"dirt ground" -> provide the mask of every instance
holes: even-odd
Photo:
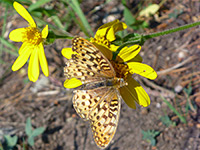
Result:
[[[122,104],[118,128],[108,150],[148,150],[200,150],[200,44],[200,26],[161,37],[154,38],[144,43],[140,54],[143,58],[143,62],[153,67],[158,73],[158,78],[152,81],[136,76],[137,81],[145,88],[151,99],[151,105],[146,108],[142,108],[138,105],[136,110],[130,109],[123,101]],[[48,78],[41,74],[39,79],[35,84],[27,80],[27,63],[19,72],[12,72],[10,68],[16,57],[1,50],[1,59],[6,63],[2,63],[0,67],[0,141],[3,141],[2,135],[17,135],[19,138],[16,149],[22,149],[23,139],[27,138],[25,132],[25,123],[27,118],[31,117],[32,123],[34,128],[42,126],[46,128],[45,132],[41,135],[35,138],[35,146],[26,148],[32,150],[94,150],[98,149],[94,142],[89,124],[85,122],[76,114],[71,101],[73,91],[65,89],[62,85],[65,79],[63,74],[64,60],[60,53],[62,48],[71,46],[71,40],[58,39],[53,45],[45,46],[45,52],[48,59],[50,74]],[[180,26],[200,20],[200,4],[199,0],[166,0],[160,9],[157,16],[149,18],[150,28],[140,31],[134,31],[129,28],[127,32],[131,33],[135,32],[140,33],[150,33]],[[106,21],[112,18],[124,20],[122,12],[123,8],[120,1],[112,1],[105,5],[93,14],[89,12],[93,9],[101,5],[104,1],[82,1],[81,6],[90,24],[95,32],[99,26],[103,24],[102,20]],[[5,38],[8,39],[8,33],[13,29],[24,26],[25,21],[16,14],[9,17],[7,21]],[[143,139],[142,130],[155,130],[161,132],[156,138],[156,145],[152,146],[150,143]],[[166,105],[161,96],[173,105],[186,119],[188,123],[182,123],[177,115]],[[73,35],[85,36],[76,25],[70,27],[69,32]],[[160,118],[166,115],[177,125],[171,126],[164,125]],[[133,9],[140,1],[129,0],[129,6],[134,14],[137,10]],[[188,96],[182,89],[192,87],[192,93]],[[0,14],[4,14],[5,8],[0,5]],[[0,17],[0,26],[1,28],[4,20]],[[54,0],[55,9],[59,2]],[[155,0],[152,3],[158,3],[161,1]],[[65,12],[62,9],[60,18]],[[186,111],[189,102],[191,107]],[[19,47],[20,43],[13,43]],[[174,17],[169,16],[174,13]]]

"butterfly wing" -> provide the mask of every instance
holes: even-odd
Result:
[[[86,85],[82,90],[75,90],[73,98],[73,105],[76,111],[82,119],[89,120],[91,125],[93,136],[97,145],[101,148],[107,147],[110,142],[115,134],[118,123],[121,103],[120,97],[116,88],[112,86],[108,86],[100,83],[107,83],[103,81],[111,80],[115,78],[116,74],[114,69],[108,60],[93,44],[86,40],[80,37],[74,37],[72,44],[72,50],[78,54],[72,54],[72,58],[66,62],[67,66],[63,69],[68,79],[74,77],[82,81],[82,83]],[[89,86],[92,82],[93,86]]]
[[[106,87],[100,87],[98,88],[97,88],[89,90],[75,90],[74,93],[73,100],[72,98],[73,105],[76,111],[79,115],[80,117],[84,119],[89,120],[89,115],[90,111],[96,107],[108,93],[108,88]]]
[[[90,83],[90,82],[94,82],[102,80],[105,80],[105,77],[100,74],[100,73],[93,71],[87,67],[82,64],[79,60],[71,60],[73,59],[66,61],[66,66],[64,68],[64,74],[68,79],[73,78],[75,78],[81,80],[83,84]]]
[[[116,131],[118,123],[120,113],[121,101],[120,97],[118,93],[118,90],[110,87],[101,87],[96,89],[88,90],[78,90],[76,91],[73,99],[73,103],[74,107],[77,112],[81,117],[90,121],[94,139],[96,143],[100,148],[104,148],[108,146],[114,135]]]
[[[81,37],[75,37],[72,41],[72,50],[79,54],[73,54],[71,59],[67,61],[66,66],[64,69],[65,75],[68,77],[66,78],[70,78],[74,77],[80,80],[84,83],[86,83],[98,80],[102,80],[106,78],[112,78],[116,76],[115,70],[107,59],[92,43]]]

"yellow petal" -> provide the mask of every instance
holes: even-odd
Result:
[[[41,43],[38,47],[39,61],[41,68],[45,76],[49,76],[49,72],[48,65],[44,50],[43,44]]]
[[[111,42],[112,41],[114,41],[116,39],[115,34],[118,31],[123,30],[127,28],[127,25],[125,23],[121,22],[118,21],[120,20],[114,20],[114,21],[107,23],[98,28],[98,29],[95,35],[95,38],[104,37]]]
[[[30,57],[30,59],[28,69],[28,74],[29,80],[34,82],[38,80],[36,79],[38,79],[40,70],[39,69],[39,63],[38,54],[38,50],[39,49],[35,48],[32,53]]]
[[[72,48],[63,48],[61,52],[62,55],[68,59],[71,59],[73,53]]]
[[[140,105],[144,107],[148,107],[146,106],[150,105],[150,99],[148,95],[141,85],[130,76],[132,75],[129,75],[127,79],[128,85],[124,87],[123,88],[122,90],[126,90],[128,91],[124,93],[127,94],[127,95],[123,95],[125,96],[123,97],[125,101],[128,105],[129,107],[132,102],[133,104],[135,100],[139,105]],[[128,93],[133,97],[131,99],[130,96],[128,96]],[[121,94],[121,89],[120,88],[120,92]]]
[[[17,2],[14,2],[13,5],[16,11],[28,22],[31,27],[36,27],[36,24],[32,17],[29,13],[22,5]]]
[[[20,56],[24,51],[30,50],[28,49],[33,49],[33,46],[27,46],[30,45],[26,42],[24,42],[21,46],[18,52]]]
[[[64,87],[67,88],[71,88],[69,89],[74,88],[81,86],[82,84],[83,83],[79,80],[75,78],[70,78],[72,79],[67,79],[64,83]]]
[[[31,49],[27,50],[23,50],[23,53],[20,54],[12,66],[12,70],[15,71],[19,70],[27,61],[32,51]]]
[[[115,40],[116,39],[115,35],[115,31],[113,27],[111,27],[107,30],[106,35],[106,39],[110,41],[111,42]]]
[[[119,31],[121,31],[127,28],[127,25],[123,22],[118,22],[113,25],[114,31],[115,33]]]
[[[107,32],[106,36],[106,40],[107,39],[110,41],[114,41],[116,39],[115,34],[117,32],[123,30],[127,28],[127,25],[125,23],[121,22],[117,22],[113,24]]]
[[[122,62],[120,61],[125,62],[126,62],[132,59],[140,52],[141,48],[142,47],[138,45],[134,45],[130,47],[126,47],[121,50],[118,55],[117,60],[117,61]]]
[[[48,25],[46,25],[44,29],[42,31],[42,38],[45,39],[48,35]]]
[[[102,37],[106,35],[107,34],[107,30],[109,30],[111,26],[115,25],[114,24],[119,22],[119,20],[114,20],[114,21],[107,23],[99,27],[95,35],[96,37],[96,35]]]
[[[129,62],[140,62],[140,63],[144,60],[142,58],[138,53],[134,58],[128,61]]]
[[[27,31],[26,30],[25,28],[18,28],[20,29],[16,29],[10,32],[9,36],[10,40],[17,42],[21,42],[23,38],[23,34]]]
[[[129,72],[132,74],[133,74],[135,73],[147,78],[152,80],[156,78],[157,76],[157,74],[153,68],[145,64],[140,63],[136,62],[128,62],[127,64],[130,70]]]
[[[79,54],[75,52],[71,49],[73,48],[63,48],[61,52],[62,55],[68,59],[71,59],[73,54]]]
[[[109,48],[110,51],[114,52],[120,47],[113,44],[111,44]]]

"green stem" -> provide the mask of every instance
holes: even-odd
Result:
[[[134,40],[134,37],[129,37],[129,41],[128,41],[124,43],[118,48],[116,52],[115,51],[113,55],[113,59],[114,61],[116,57],[120,51],[122,49],[126,46],[132,45],[135,44],[143,45],[146,40],[156,37],[164,35],[173,33],[179,31],[190,28],[196,26],[200,25],[200,21],[198,22],[197,22],[181,26],[176,28],[170,29],[163,31],[150,34],[144,35],[140,35],[140,37],[137,37],[137,40]]]
[[[196,26],[200,25],[200,21],[198,22],[197,22],[181,26],[176,28],[170,29],[163,31],[154,33],[147,35],[143,35],[144,40],[145,40],[156,37],[164,35],[173,33],[179,31],[190,28]]]

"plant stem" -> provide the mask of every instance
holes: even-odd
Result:
[[[144,40],[145,40],[156,37],[164,35],[173,33],[179,31],[190,28],[196,26],[200,25],[200,21],[198,22],[197,22],[181,26],[176,28],[170,29],[163,31],[150,34],[146,35],[143,35]]]
[[[131,38],[130,36],[130,40],[124,43],[118,48],[116,52],[115,51],[113,55],[113,59],[114,61],[116,57],[120,51],[120,50],[126,46],[132,45],[135,44],[143,45],[146,40],[156,37],[164,35],[173,33],[179,31],[190,28],[196,26],[200,25],[200,21],[198,22],[197,22],[189,24],[184,25],[176,28],[170,29],[163,31],[150,34],[144,35],[140,35],[140,38],[136,40],[131,39]],[[133,36],[132,38],[134,38]]]

